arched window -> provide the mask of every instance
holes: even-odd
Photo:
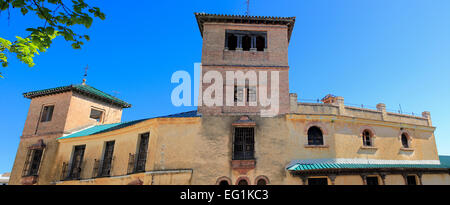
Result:
[[[225,176],[221,176],[223,177],[218,178],[216,182],[216,185],[230,185],[231,183],[231,179]]]
[[[265,185],[269,184],[269,180],[266,176],[262,175],[259,175],[261,176],[256,177],[254,183],[257,185]]]
[[[401,140],[403,148],[409,148],[409,142],[408,137],[406,133],[402,133],[401,138]]]
[[[373,146],[372,139],[372,135],[370,131],[368,130],[364,130],[362,134],[363,142],[363,146]]]
[[[313,126],[308,129],[308,145],[323,145],[323,136],[322,132],[319,127],[315,126]]]
[[[257,185],[266,185],[267,184],[266,180],[262,179],[260,179],[257,181]]]
[[[229,185],[229,182],[227,180],[223,180],[219,182],[219,185]]]
[[[242,179],[236,184],[239,185],[248,185],[248,181],[244,179]]]

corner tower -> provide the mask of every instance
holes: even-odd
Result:
[[[271,87],[272,71],[278,71],[279,79],[279,85],[277,89],[279,105],[278,114],[283,114],[289,112],[289,82],[288,47],[295,21],[295,17],[268,17],[225,15],[220,15],[200,13],[195,13],[201,35],[203,39],[202,56],[202,77],[209,71],[218,71],[223,77],[223,93],[225,94],[228,89],[232,90],[234,103],[233,106],[226,102],[226,96],[223,97],[223,106],[213,106],[199,105],[198,109],[200,113],[210,115],[238,115],[243,114],[258,115],[265,106],[259,103],[259,91],[261,71],[267,73],[267,93],[268,97],[272,96]],[[243,84],[235,79],[225,78],[227,71],[241,71],[245,74],[249,71],[255,71],[258,80],[257,85],[253,85],[246,79]],[[201,81],[202,88],[201,93],[212,84]],[[234,87],[229,87],[228,81],[235,81]],[[253,101],[258,101],[256,106],[250,106]]]
[[[131,105],[121,100],[83,83],[78,85],[72,85],[29,92],[22,94],[26,98],[31,99],[30,106],[13,167],[10,184],[48,184],[54,180],[57,176],[53,173],[54,160],[58,146],[56,139],[70,133],[84,129],[95,125],[117,123],[121,121],[122,109],[131,107]]]

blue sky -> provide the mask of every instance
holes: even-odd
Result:
[[[329,93],[345,97],[346,103],[361,104],[372,107],[381,102],[385,103],[388,109],[397,111],[400,104],[403,111],[418,113],[426,110],[431,112],[439,154],[450,155],[450,105],[450,1],[446,0],[338,0],[319,0],[315,1],[299,0],[251,0],[250,15],[277,16],[296,16],[296,21],[289,48],[290,80],[290,91],[298,94],[300,99],[318,99]],[[202,41],[193,12],[232,14],[245,14],[245,0],[206,1],[145,1],[121,3],[117,1],[87,1],[100,7],[106,14],[106,21],[95,21],[91,28],[85,31],[92,39],[80,50],[74,50],[62,39],[56,39],[48,51],[35,58],[36,67],[30,68],[11,57],[9,67],[0,69],[5,78],[0,80],[0,141],[0,174],[11,170],[28,110],[29,100],[22,97],[23,92],[65,85],[81,83],[84,67],[89,64],[88,84],[109,93],[118,92],[117,96],[131,103],[133,107],[124,111],[122,120],[126,121],[196,109],[195,107],[174,107],[170,100],[170,93],[176,85],[170,83],[171,74],[178,70],[186,70],[193,74],[193,63],[200,62]],[[6,12],[0,15],[0,37],[12,39],[17,35],[26,36],[25,28],[44,24],[13,11],[8,23]]]

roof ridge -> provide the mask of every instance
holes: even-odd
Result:
[[[111,102],[122,107],[123,108],[128,108],[132,105],[112,95],[89,85],[83,84],[69,84],[71,85],[61,86],[57,87],[32,91],[23,93],[23,96],[26,98],[33,99],[31,98],[60,93],[70,91],[77,91],[85,94],[92,95],[102,100],[107,102]]]

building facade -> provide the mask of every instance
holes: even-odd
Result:
[[[361,185],[450,184],[450,157],[438,155],[430,112],[423,112],[421,117],[387,112],[385,104],[379,103],[376,110],[360,108],[345,105],[343,97],[328,95],[319,103],[298,102],[297,94],[289,93],[289,79],[288,46],[296,18],[233,16],[195,13],[203,41],[202,56],[202,77],[207,76],[210,71],[226,76],[228,71],[247,73],[255,70],[256,78],[278,76],[279,82],[275,90],[268,89],[268,96],[278,96],[279,101],[276,115],[268,117],[260,114],[268,107],[256,102],[260,95],[257,91],[262,85],[272,89],[273,80],[252,82],[233,78],[234,85],[225,84],[220,90],[233,92],[230,105],[225,97],[212,106],[202,104],[194,111],[121,123],[122,109],[132,105],[85,84],[67,86],[24,93],[25,97],[32,100],[11,176],[10,184],[65,184],[88,185],[92,184],[143,185],[175,184],[180,185],[217,184],[258,185],[273,184],[306,185],[322,184],[337,185]],[[206,93],[213,82],[202,79],[200,93]]]

